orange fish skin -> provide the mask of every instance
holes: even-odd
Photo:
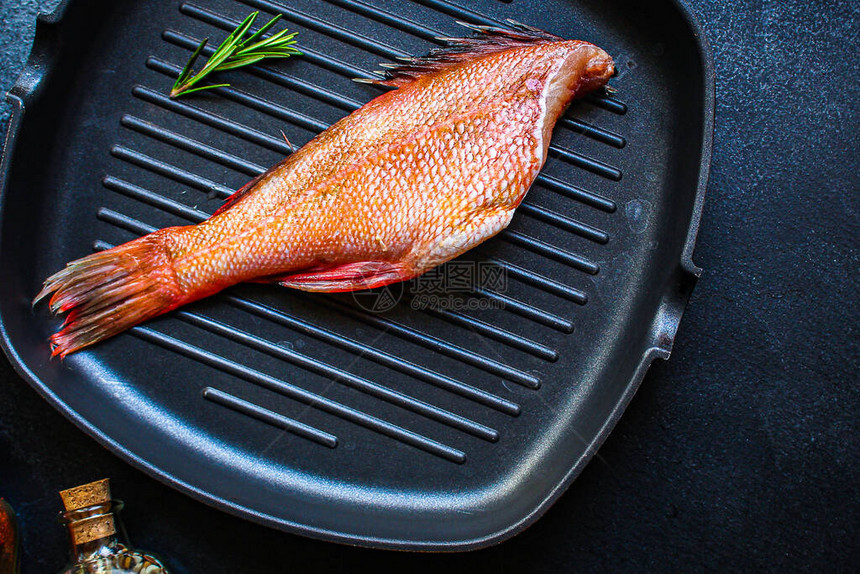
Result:
[[[335,124],[252,183],[207,220],[197,225],[164,229],[110,250],[78,260],[48,279],[37,300],[50,294],[53,312],[70,312],[61,331],[52,337],[54,354],[64,355],[172,309],[244,281],[279,281],[282,285],[312,291],[349,291],[409,279],[457,256],[505,229],[545,161],[553,125],[573,98],[604,85],[614,72],[611,56],[592,44],[544,36],[523,40],[496,38],[494,44],[471,40],[473,50],[455,54],[443,62],[421,61],[382,83],[396,87]]]

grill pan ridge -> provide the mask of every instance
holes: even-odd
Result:
[[[14,108],[0,169],[0,332],[4,349],[19,373],[69,419],[125,460],[200,500],[266,525],[322,539],[366,546],[414,550],[469,550],[500,542],[535,521],[572,482],[616,423],[654,358],[668,358],[681,315],[700,271],[691,261],[710,162],[714,89],[710,51],[693,16],[678,2],[567,0],[457,3],[453,0],[226,0],[152,3],[66,0],[53,13],[40,16],[30,60],[8,96]],[[507,231],[454,262],[467,270],[491,263],[505,281],[459,294],[460,301],[492,302],[489,309],[410,308],[420,295],[410,288],[353,295],[312,295],[269,286],[240,286],[162,317],[63,361],[50,360],[46,338],[58,325],[42,308],[29,306],[43,279],[70,260],[165,226],[199,222],[234,190],[291,151],[288,141],[301,144],[379,93],[377,88],[351,82],[397,57],[424,54],[443,36],[464,35],[456,21],[501,26],[508,17],[565,37],[593,41],[616,58],[615,95],[594,95],[574,104],[556,128],[546,166]],[[220,38],[251,10],[278,15],[297,36],[304,56],[230,72],[231,87],[173,101],[164,95],[192,49],[204,37]],[[388,296],[398,303],[385,311],[367,310]]]

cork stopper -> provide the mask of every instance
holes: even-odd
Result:
[[[73,512],[84,508],[111,502],[109,479],[104,479],[59,492],[67,512]],[[79,518],[72,518],[69,524],[70,532],[76,544],[81,544],[116,534],[113,514],[107,510],[90,517],[84,514]]]
[[[72,511],[110,501],[111,497],[109,479],[103,479],[97,481],[76,487],[60,491],[60,495],[62,499],[64,507],[67,511]]]

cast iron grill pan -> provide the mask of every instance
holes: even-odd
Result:
[[[9,97],[17,105],[5,151],[0,256],[4,276],[0,306],[5,349],[21,373],[59,410],[127,461],[203,500],[265,524],[329,540],[401,549],[468,549],[498,541],[529,525],[567,487],[620,415],[653,358],[666,357],[697,271],[690,260],[707,168],[712,108],[709,63],[690,16],[674,2],[590,1],[482,2],[318,0],[155,2],[71,0],[40,21],[31,60]],[[352,82],[400,56],[420,55],[439,45],[437,37],[469,34],[455,20],[501,26],[508,17],[566,37],[589,40],[608,50],[617,60],[616,95],[599,94],[575,104],[556,128],[548,163],[507,231],[453,263],[440,274],[457,307],[430,306],[414,285],[351,295],[313,295],[271,286],[240,286],[156,320],[65,360],[50,360],[46,339],[59,323],[30,302],[43,279],[69,261],[162,227],[202,221],[236,189],[290,152],[311,137],[380,93],[378,88]],[[230,87],[172,101],[164,94],[201,38],[221,38],[252,10],[262,10],[261,23],[277,13],[298,36],[305,56],[231,72]],[[462,272],[488,275],[456,284]]]

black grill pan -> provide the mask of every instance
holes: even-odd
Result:
[[[19,371],[47,400],[88,433],[130,463],[201,500],[264,524],[328,540],[399,549],[452,550],[481,547],[511,536],[536,519],[570,485],[618,419],[653,359],[668,357],[682,312],[698,273],[691,259],[708,168],[713,110],[712,70],[705,42],[687,10],[675,1],[591,0],[501,1],[228,0],[185,2],[68,0],[54,13],[40,18],[30,61],[9,96],[15,108],[4,152],[0,257],[0,313],[4,348]],[[617,60],[616,95],[597,95],[574,105],[555,131],[550,160],[508,230],[455,263],[463,267],[491,262],[503,281],[456,295],[463,308],[413,309],[415,290],[315,296],[271,286],[242,286],[168,315],[62,361],[50,360],[47,339],[59,322],[30,303],[45,278],[68,261],[158,228],[198,221],[216,209],[225,196],[290,151],[280,132],[298,145],[379,93],[376,87],[351,82],[399,56],[421,54],[438,45],[435,36],[464,34],[456,20],[495,25],[509,17],[565,37],[589,40],[608,50]],[[172,101],[165,97],[175,74],[200,38],[220,38],[253,9],[283,14],[285,25],[297,31],[305,56],[228,74],[233,87]]]

